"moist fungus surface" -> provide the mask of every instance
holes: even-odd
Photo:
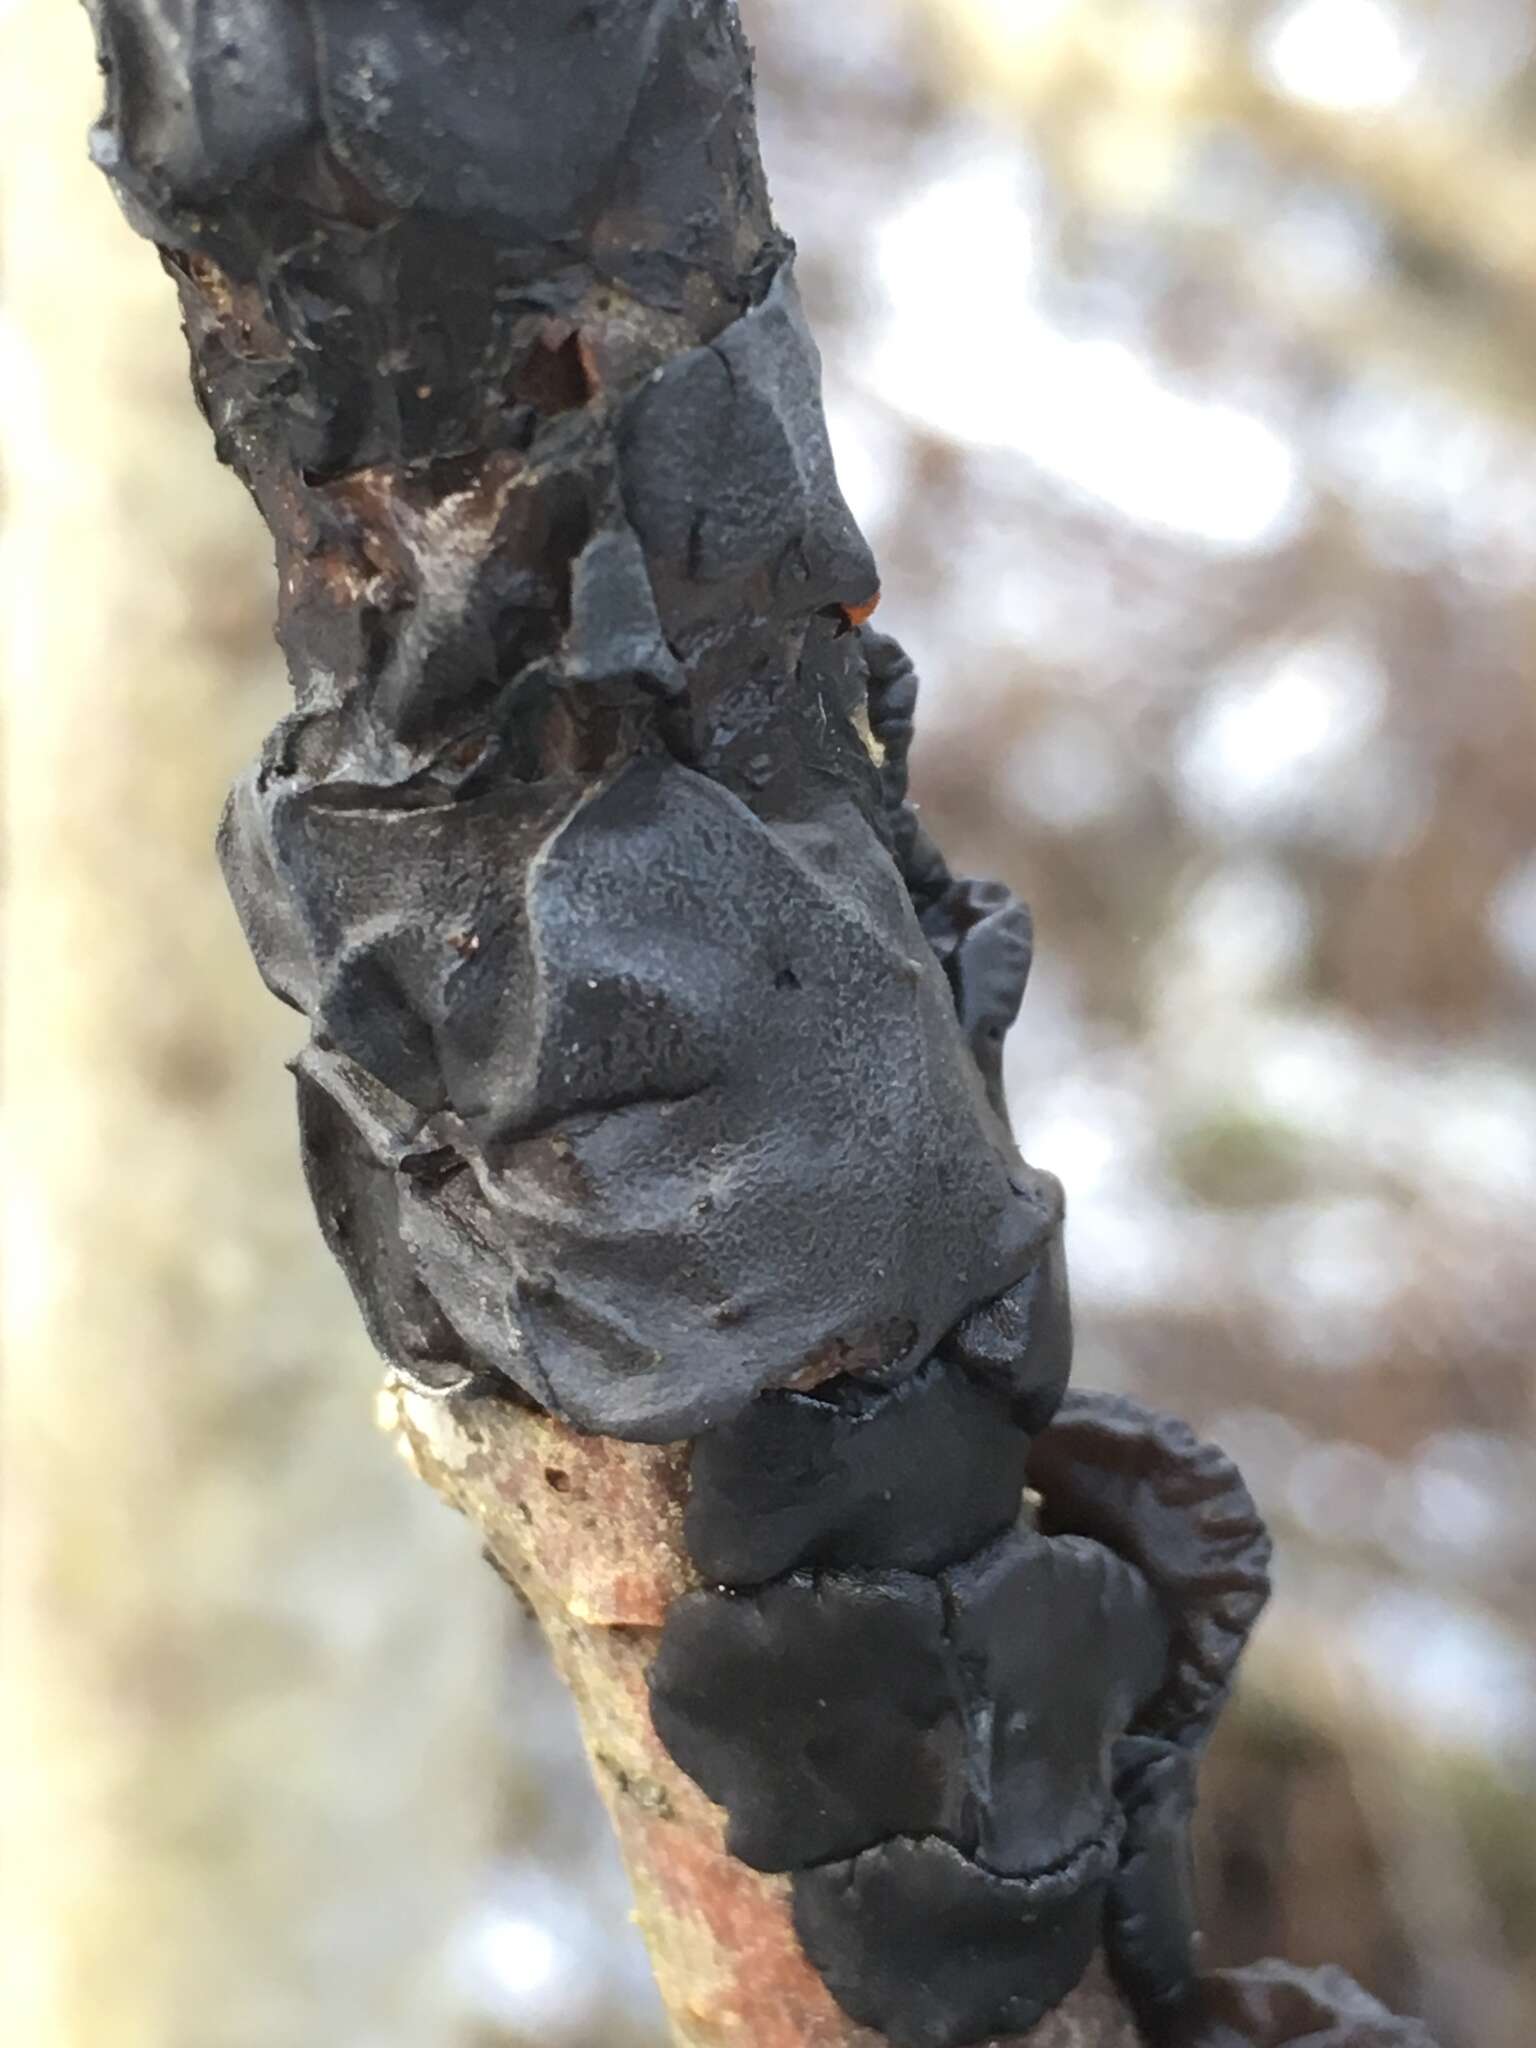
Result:
[[[732,1423],[699,1437],[692,1454],[685,1529],[691,1555],[705,1580],[749,1587],[806,1566],[933,1571],[964,1559],[1011,1524],[1019,1513],[1030,1440],[1010,1423],[1010,1407],[1002,1391],[932,1359],[909,1378],[887,1387],[844,1377],[811,1394],[788,1391],[765,1394]]]
[[[540,1429],[695,1447],[686,1538],[709,1586],[673,1603],[651,1678],[656,1727],[681,1765],[725,1808],[736,1854],[793,1877],[795,1927],[845,2013],[907,2048],[952,2048],[1026,2030],[1072,1990],[1098,1944],[1163,2048],[1425,2048],[1335,1973],[1258,1969],[1197,1980],[1186,1859],[1193,1767],[1264,1595],[1267,1540],[1234,1468],[1178,1425],[1117,1400],[1063,1396],[1072,1357],[1060,1187],[1021,1160],[1008,1126],[1001,1051],[1031,970],[1030,914],[1003,885],[953,875],[907,799],[917,678],[899,643],[871,628],[878,569],[837,485],[789,240],[773,224],[756,146],[749,51],[729,0],[326,0],[91,0],[108,88],[93,151],[178,285],[200,405],[273,532],[292,705],[229,800],[219,850],[253,952],[272,990],[308,1021],[296,1067],[306,1171],[324,1232],[390,1365],[421,1388],[541,1408]],[[646,1620],[687,1573],[667,1496],[667,1569],[604,1613]],[[1042,1521],[1019,1511],[1026,1466]]]

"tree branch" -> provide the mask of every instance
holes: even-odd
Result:
[[[467,1511],[544,1626],[582,1711],[679,2041],[773,2048],[954,2048],[1037,2029],[1062,2048],[1127,2048],[1135,2029],[1114,1996],[1084,1985],[1098,1947],[1158,2041],[1203,2048],[1184,1861],[1195,1764],[1266,1588],[1267,1538],[1228,1460],[1136,1406],[1079,1396],[1053,1430],[1071,1360],[1059,1186],[1020,1159],[1006,1121],[1000,1054],[1030,967],[1029,917],[1003,888],[953,878],[905,800],[915,681],[900,648],[869,630],[876,568],[837,488],[789,246],[771,222],[754,133],[748,53],[730,0],[325,0],[95,0],[110,97],[96,152],[178,280],[203,409],[273,529],[294,705],[230,800],[221,853],[268,985],[311,1022],[296,1068],[304,1158],[322,1226],[396,1379],[394,1419],[425,1477]]]

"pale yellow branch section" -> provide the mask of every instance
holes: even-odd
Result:
[[[652,1731],[645,1680],[669,1602],[696,1582],[681,1541],[687,1448],[640,1446],[581,1435],[508,1401],[440,1401],[394,1386],[383,1395],[382,1418],[421,1477],[473,1521],[496,1565],[534,1611],[578,1709],[587,1751],[632,1880],[638,1913],[678,2048],[882,2048],[882,2039],[843,2016],[800,1951],[791,1923],[788,1880],[756,1873],[726,1855],[721,1814],[674,1765]],[[1028,2037],[1030,2048],[1136,2048],[1138,2032],[1097,1975]]]

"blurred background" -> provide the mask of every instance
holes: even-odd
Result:
[[[1006,877],[1035,907],[1039,960],[1008,1066],[1023,1147],[1068,1183],[1081,1380],[1180,1411],[1237,1454],[1279,1538],[1278,1591],[1203,1782],[1202,1857],[1212,1959],[1336,1960],[1452,2048],[1527,2048],[1536,2033],[1536,8],[1500,0],[742,0],[759,51],[764,150],[826,358],[829,413],[847,491],[885,566],[883,624],[909,642],[925,681],[916,792],[957,867]],[[210,856],[222,787],[282,706],[265,541],[189,404],[169,289],[82,157],[94,92],[85,22],[59,0],[0,0],[0,545],[4,545],[6,1206],[4,1808],[7,2037],[30,2048],[643,2048],[660,2025],[560,1692],[463,1531],[396,1467],[368,1420],[376,1371],[306,1213],[281,1065],[294,1035],[248,966]]]

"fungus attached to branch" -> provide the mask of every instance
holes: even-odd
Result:
[[[852,1860],[803,1873],[794,1882],[795,1923],[806,1950],[849,2015],[888,2037],[899,2048],[955,2048],[1027,2032],[1079,1982],[1097,1945],[1104,1885],[1115,1856],[1113,1834],[1088,1844],[1069,1865],[1035,1879],[998,1877],[943,1840],[890,1840]]]
[[[732,0],[325,0],[92,0],[109,93],[94,152],[177,281],[202,409],[274,533],[293,705],[230,800],[220,855],[267,983],[310,1025],[296,1068],[306,1169],[325,1233],[399,1382],[439,1392],[409,1428],[421,1469],[480,1521],[575,1676],[660,1950],[669,1999],[689,2038],[844,2048],[862,2021],[904,2048],[950,2048],[1028,2029],[1077,1985],[1100,1937],[1147,2022],[1196,2028],[1173,2048],[1280,2048],[1316,2015],[1312,2048],[1420,2048],[1335,1978],[1261,1969],[1191,1984],[1185,1850],[1193,1764],[1263,1597],[1266,1539],[1233,1467],[1178,1426],[1124,1403],[1062,1400],[1072,1353],[1058,1185],[1023,1164],[1008,1128],[1001,1053],[1031,966],[1030,916],[1005,887],[953,876],[907,800],[916,677],[899,645],[868,628],[878,571],[837,485],[790,245],[772,222],[756,146],[748,53]],[[1039,1531],[1018,1513],[1026,1461],[1045,1504]]]
[[[1032,1446],[1029,1478],[1042,1497],[1041,1527],[1091,1537],[1135,1562],[1160,1597],[1174,1633],[1167,1679],[1137,1721],[1137,1731],[1198,1748],[1225,1704],[1240,1654],[1268,1596],[1271,1544],[1266,1528],[1235,1465],[1218,1447],[1202,1441],[1182,1422],[1121,1397],[1069,1393],[1051,1427]]]
[[[939,1356],[965,1372],[992,1383],[1006,1393],[1015,1423],[1033,1436],[1045,1430],[1057,1412],[1066,1391],[1071,1368],[1073,1340],[1066,1261],[1060,1223],[1062,1202],[1060,1187],[1049,1174],[1034,1174],[1033,1181],[1055,1221],[1028,1270],[1010,1289],[970,1311],[940,1342]]]
[[[654,1725],[677,1762],[727,1811],[732,1852],[761,1869],[792,1870],[851,1856],[888,1836],[941,1835],[1001,1875],[1030,1877],[1063,1865],[1114,1820],[1109,1752],[1163,1672],[1168,1639],[1152,1598],[1132,1566],[1082,1538],[1047,1539],[1021,1527],[937,1579],[910,1573],[805,1572],[752,1593],[694,1593],[673,1606],[651,1678]]]
[[[961,1561],[1010,1525],[1019,1512],[1030,1440],[1011,1421],[1008,1401],[1000,1390],[931,1359],[915,1375],[890,1388],[843,1377],[812,1393],[768,1392],[734,1422],[699,1438],[693,1450],[685,1527],[691,1556],[705,1579],[746,1588],[806,1566],[931,1571]]]

